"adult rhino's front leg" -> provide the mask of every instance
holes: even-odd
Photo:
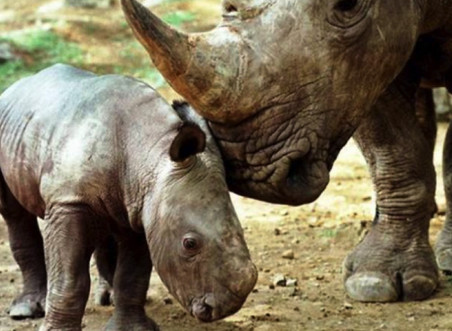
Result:
[[[354,136],[360,147],[369,165],[376,191],[377,205],[377,214],[371,229],[363,240],[345,260],[345,287],[349,296],[356,300],[374,302],[384,302],[400,300],[418,300],[428,298],[438,286],[438,274],[434,256],[428,240],[429,221],[436,208],[434,200],[435,185],[435,173],[433,165],[433,148],[432,139],[425,131],[425,126],[416,119],[415,104],[417,85],[412,77],[401,75],[380,98],[369,117],[364,120]]]

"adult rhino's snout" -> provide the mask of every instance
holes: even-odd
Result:
[[[297,205],[309,203],[317,199],[326,187],[329,181],[329,173],[327,165],[324,161],[314,160],[310,159],[306,156],[290,159],[286,167],[285,178],[283,177],[280,184],[282,189],[279,191],[284,193],[287,203]]]

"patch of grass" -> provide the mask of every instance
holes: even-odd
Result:
[[[192,13],[188,11],[184,11],[178,10],[179,11],[170,12],[162,16],[162,19],[167,23],[174,27],[179,27],[183,24],[185,23],[194,21],[197,17]]]
[[[15,81],[25,76],[31,75],[44,68],[56,63],[64,63],[76,65],[80,64],[83,58],[81,49],[76,44],[66,41],[60,36],[51,31],[37,31],[32,33],[22,34],[17,36],[0,38],[1,41],[10,43],[17,52],[23,55],[21,59],[4,63],[0,65],[0,93]]]
[[[333,238],[337,236],[338,231],[339,230],[330,228],[332,229],[325,228],[320,230],[319,236],[323,238]]]
[[[124,41],[121,44],[121,49],[119,53],[120,59],[113,69],[113,73],[128,75],[144,81],[151,85],[154,88],[159,88],[167,85],[167,84],[160,72],[153,66],[149,57],[140,44],[135,40],[129,40],[128,42]]]

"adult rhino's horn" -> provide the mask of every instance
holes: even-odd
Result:
[[[223,88],[226,84],[216,81],[215,65],[212,61],[217,51],[206,43],[204,34],[196,34],[190,35],[177,31],[168,25],[146,8],[135,0],[121,0],[123,10],[128,22],[137,38],[146,49],[157,68],[176,91],[181,95],[203,116],[211,119],[219,120],[208,111],[213,108],[212,105],[220,104],[225,92]],[[218,55],[215,61],[219,61]]]
[[[149,53],[153,61],[160,71],[171,81],[184,73],[188,65],[191,58],[190,48],[187,35],[177,31],[165,23],[137,1],[133,0],[121,0],[122,6],[126,18],[136,37]]]
[[[185,34],[174,29],[160,19],[149,10],[135,0],[120,0],[127,20],[137,38],[146,49],[155,65],[174,89],[187,100],[200,115],[211,120],[221,122],[229,122],[243,118],[243,114],[234,113],[236,108],[230,103],[234,94],[234,85],[237,81],[236,76],[238,69],[238,58],[237,47],[219,46],[218,43],[209,41],[209,39],[218,40],[218,35],[223,33],[215,30],[205,33]]]

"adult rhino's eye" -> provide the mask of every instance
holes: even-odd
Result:
[[[225,12],[228,13],[236,12],[238,11],[236,7],[237,6],[235,6],[231,4],[226,4],[224,8]]]
[[[343,28],[349,28],[357,25],[363,21],[368,17],[368,13],[372,3],[372,0],[335,0],[332,4],[331,10],[329,10],[328,17],[327,19],[330,24],[336,27]]]
[[[223,0],[223,14],[222,16],[224,21],[232,21],[238,18],[239,16],[239,10],[236,4],[229,0],[225,0],[224,2]]]
[[[358,0],[339,0],[341,1],[337,2],[334,8],[337,10],[342,11],[348,11],[353,10],[356,6],[358,2]]]

